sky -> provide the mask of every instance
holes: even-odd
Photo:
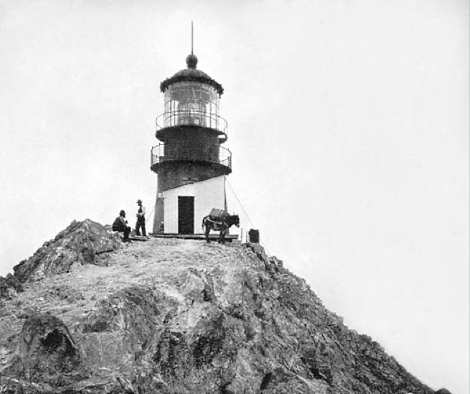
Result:
[[[328,308],[344,318],[345,325],[375,339],[413,375],[436,390],[444,386],[454,394],[469,393],[469,148],[469,4],[463,0],[225,0],[87,0],[0,0],[0,198],[1,214],[0,275],[5,275],[74,220],[90,219],[109,225],[121,209],[133,213],[138,197],[151,212],[156,196],[157,175],[150,171],[150,148],[157,144],[154,119],[164,110],[160,82],[186,67],[185,60],[191,49],[191,20],[194,24],[194,52],[199,59],[198,67],[224,86],[219,114],[229,122],[227,147],[232,151],[233,172],[229,177],[229,210],[240,215],[243,229],[259,228],[262,244],[294,273],[304,278]]]

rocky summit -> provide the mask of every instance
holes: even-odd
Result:
[[[335,393],[434,394],[433,390],[411,375],[375,341],[347,328],[340,317],[327,310],[305,281],[290,273],[277,258],[268,256],[258,244],[236,242],[224,245],[196,240],[151,238],[145,242],[122,243],[119,235],[95,221],[74,222],[53,240],[46,242],[33,256],[14,267],[14,273],[0,279],[0,393],[19,394],[53,393],[76,394],[82,393],[185,394],[256,394],[294,393],[331,394]],[[435,393],[449,393],[444,388]]]

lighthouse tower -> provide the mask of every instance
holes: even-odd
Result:
[[[219,114],[219,103],[223,90],[222,86],[204,72],[197,68],[198,60],[192,51],[186,59],[187,67],[161,83],[160,89],[164,96],[164,112],[156,118],[156,138],[161,142],[151,149],[151,170],[158,174],[158,181],[153,230],[153,234],[202,234],[201,221],[213,208],[226,209],[225,184],[225,176],[231,173],[231,152],[221,145],[227,141],[227,123]]]

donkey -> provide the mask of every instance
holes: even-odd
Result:
[[[234,225],[238,227],[240,226],[240,220],[238,215],[229,215],[225,216],[221,219],[216,221],[216,220],[211,219],[210,215],[203,217],[202,223],[202,227],[205,232],[206,242],[210,243],[209,234],[211,230],[216,231],[220,231],[219,235],[218,242],[224,244],[225,242],[225,237],[228,232],[230,227]]]

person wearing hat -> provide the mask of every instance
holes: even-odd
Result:
[[[140,236],[140,229],[142,229],[142,235],[146,237],[145,218],[145,212],[146,214],[145,208],[142,204],[142,200],[138,199],[137,201],[138,207],[139,205],[138,211],[136,215],[137,216],[137,220],[135,228],[135,231],[136,235]]]
[[[125,211],[121,210],[119,214],[119,217],[116,218],[112,226],[112,230],[114,231],[123,232],[124,234],[123,241],[126,242],[130,242],[129,237],[129,233],[130,235],[131,227],[126,223],[128,223],[125,217],[126,215]]]

